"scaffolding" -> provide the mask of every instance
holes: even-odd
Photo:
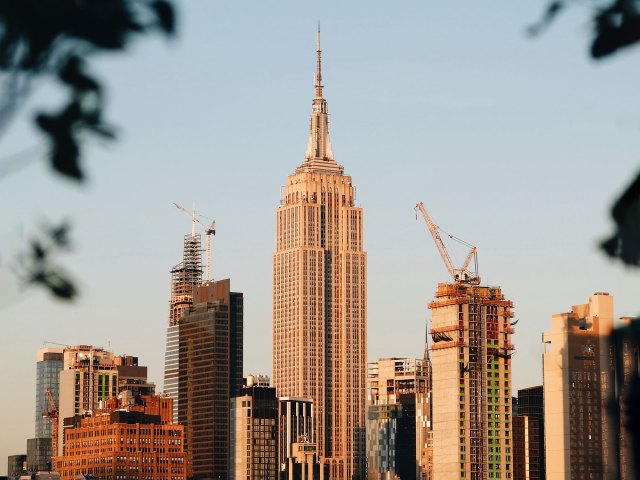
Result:
[[[183,261],[171,269],[172,278],[171,283],[171,295],[169,305],[169,326],[177,325],[184,312],[187,310],[192,303],[193,297],[193,287],[202,283],[202,255],[201,238],[200,234],[192,234],[184,236]]]

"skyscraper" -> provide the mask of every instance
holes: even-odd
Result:
[[[59,384],[59,374],[63,367],[63,348],[42,348],[37,350],[36,379],[36,401],[35,424],[35,438],[51,438],[51,424],[49,419],[43,416],[43,412],[49,408],[49,404],[46,393],[47,388],[51,391],[54,401],[58,404]]]
[[[59,405],[59,375],[63,367],[63,348],[42,348],[37,350],[36,381],[35,437],[28,440],[28,448],[30,468],[43,471],[51,470],[52,453],[51,448],[51,422],[49,418],[43,416],[43,412],[49,409],[49,403],[46,392],[48,388],[55,403]]]
[[[435,300],[428,304],[432,311],[431,347],[433,402],[433,473],[436,480],[455,478],[477,480],[492,478],[511,478],[512,469],[511,400],[511,356],[513,352],[511,341],[512,302],[505,299],[499,287],[476,286],[460,282],[439,284]]]
[[[173,399],[173,421],[177,423],[178,419],[179,400],[178,395],[179,343],[178,334],[179,322],[184,312],[188,310],[192,303],[193,297],[193,288],[202,283],[201,246],[200,235],[196,234],[195,227],[195,222],[192,222],[192,233],[184,237],[183,257],[182,261],[171,269],[171,291],[169,303],[169,315],[166,345],[164,379],[164,392]]]
[[[620,317],[620,326],[612,337],[616,366],[616,389],[611,392],[618,400],[618,414],[612,414],[616,409],[610,408],[609,413],[612,421],[618,422],[619,432],[617,444],[614,448],[610,448],[610,456],[615,447],[618,452],[618,464],[619,473],[621,480],[629,480],[637,478],[640,460],[634,453],[634,448],[638,448],[634,439],[636,430],[634,421],[637,417],[634,409],[636,404],[634,400],[633,387],[638,378],[640,354],[640,339],[637,333],[637,326],[640,319],[631,317]]]
[[[607,400],[613,387],[613,357],[609,342],[609,336],[613,329],[613,297],[606,293],[599,292],[591,295],[587,304],[573,306],[570,312],[553,315],[551,329],[543,335],[544,346],[543,363],[546,475],[547,480],[588,479],[608,479],[607,454],[609,450],[609,424],[607,416]]]
[[[315,80],[315,97],[312,103],[309,141],[304,161],[288,179],[276,213],[276,248],[273,258],[273,379],[279,396],[312,398],[316,409],[315,432],[319,456],[328,466],[332,479],[350,480],[365,477],[366,309],[366,254],[363,249],[363,210],[355,205],[355,188],[341,166],[334,159],[329,136],[327,103],[323,96],[321,65],[320,35],[318,31],[317,64]]]
[[[177,375],[178,381],[178,422],[185,427],[185,449],[190,460],[191,474],[194,478],[210,478],[227,480],[229,471],[229,440],[230,432],[229,417],[230,399],[237,394],[242,386],[243,293],[230,292],[230,279],[225,279],[193,287],[192,303],[179,320],[178,333],[179,362]]]

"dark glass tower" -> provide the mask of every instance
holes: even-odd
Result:
[[[189,455],[191,468],[190,477],[227,480],[229,469],[229,444],[230,430],[229,417],[230,399],[238,394],[242,387],[243,299],[242,293],[231,292],[229,278],[193,287],[193,302],[184,313],[178,325],[179,366],[178,371],[178,422],[185,426],[185,449]]]

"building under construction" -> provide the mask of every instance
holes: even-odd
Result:
[[[193,295],[193,287],[202,283],[202,260],[201,256],[202,250],[200,234],[193,233],[184,237],[183,260],[171,269],[171,294],[169,304],[169,326],[177,324],[182,315],[189,307],[192,303]]]
[[[431,346],[433,402],[433,470],[435,479],[456,478],[478,480],[490,478],[511,478],[512,467],[511,422],[511,356],[513,352],[511,337],[512,302],[505,299],[500,288],[457,283],[439,283],[435,300],[428,305],[432,312]]]
[[[512,438],[511,357],[514,351],[511,341],[513,330],[511,301],[505,299],[499,287],[481,286],[477,268],[477,248],[449,234],[447,236],[471,249],[460,269],[454,265],[440,234],[441,229],[433,222],[422,203],[418,203],[415,211],[420,211],[453,282],[439,284],[433,301],[428,306],[432,310],[431,341],[433,428],[433,473],[436,480],[455,478],[477,480],[500,478],[512,478]]]
[[[179,321],[193,303],[193,291],[194,287],[202,284],[201,239],[200,235],[195,233],[195,223],[191,234],[184,237],[183,260],[171,269],[171,290],[169,304],[169,313],[165,359],[164,384],[164,392],[173,399],[173,421],[177,423],[179,406],[178,393],[179,343]]]

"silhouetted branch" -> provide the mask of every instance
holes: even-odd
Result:
[[[637,0],[593,0],[580,2],[565,0],[553,0],[547,6],[540,20],[526,30],[532,35],[537,35],[546,30],[557,17],[559,13],[567,8],[569,4],[590,5],[593,9],[592,27],[593,31],[593,39],[590,50],[591,58],[598,59],[606,57],[625,47],[632,45],[640,41],[640,10]]]

